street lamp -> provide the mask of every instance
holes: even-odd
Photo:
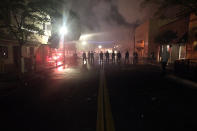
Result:
[[[59,33],[60,31],[60,35],[64,36],[65,35],[69,32],[68,31],[66,27],[64,26],[61,27]]]

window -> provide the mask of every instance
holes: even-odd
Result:
[[[8,47],[4,46],[0,46],[0,58],[8,58]]]
[[[46,27],[44,22],[43,25],[43,30],[45,30],[45,26]]]
[[[34,56],[34,47],[30,47],[30,56]]]
[[[197,51],[197,41],[194,41],[193,43],[193,47],[194,51]]]
[[[139,40],[141,41],[137,41],[136,46],[137,47],[144,48],[144,40]]]
[[[47,30],[50,31],[51,29],[51,25],[47,25]]]
[[[29,51],[28,47],[23,47],[22,50],[22,56],[24,57],[28,57],[29,55]]]

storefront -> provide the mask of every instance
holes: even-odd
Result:
[[[137,52],[139,57],[144,57],[144,50],[145,46],[144,48],[145,44],[144,46],[144,40],[139,40],[141,41],[137,41],[136,46],[136,52]]]
[[[165,45],[170,54],[170,58],[169,61],[170,63],[174,63],[174,61],[178,59],[182,59],[186,58],[186,53],[187,55],[186,49],[188,41],[188,27],[189,21],[188,17],[183,17],[165,25],[160,28],[160,33],[163,34],[161,33],[165,34],[165,32],[170,32],[175,35],[173,39],[172,36],[167,35],[163,36],[166,37],[161,39],[166,40],[168,41],[163,43],[161,41],[160,45],[161,44],[160,48],[163,48]],[[160,54],[162,50],[163,49],[160,49]]]

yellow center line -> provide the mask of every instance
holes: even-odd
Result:
[[[106,121],[106,127],[107,131],[115,131],[114,121],[113,118],[111,109],[110,100],[107,87],[106,80],[104,76],[104,94],[105,98],[104,96],[105,106],[105,113],[106,117],[105,115]]]
[[[104,112],[103,109],[104,111],[103,105],[104,107],[103,102],[103,82],[102,78],[103,80],[102,75],[100,72],[100,83],[98,93],[98,105],[97,120],[97,131],[104,131]]]
[[[107,87],[106,80],[104,72],[104,70],[101,70],[100,73],[100,84],[98,92],[98,104],[97,121],[97,131],[115,131],[114,121],[112,115],[110,103],[110,100]]]

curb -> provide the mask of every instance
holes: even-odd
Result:
[[[172,80],[176,82],[187,86],[194,89],[197,89],[197,83],[190,80],[185,79],[178,77],[174,75],[167,75],[166,78]]]
[[[0,81],[0,96],[6,96],[13,91],[22,87],[27,87],[25,86],[30,85],[28,83],[37,79],[39,79],[44,78],[41,76],[45,71],[50,70],[64,65],[58,65],[57,67],[55,66],[47,68],[42,69],[44,70],[37,71],[33,73],[31,73],[23,74],[21,78],[19,76],[18,79],[19,77],[18,81],[7,81],[6,79],[2,79],[2,81]]]
[[[178,76],[175,75],[174,72],[173,68],[168,68],[165,70],[169,71],[170,75],[166,75],[165,78],[172,80],[176,82],[184,85],[189,87],[190,88],[197,89],[197,82],[191,81],[193,80],[189,80],[186,78],[182,78]],[[147,63],[150,65],[156,66],[159,67],[161,66],[158,64]]]
[[[12,83],[4,82],[0,82],[0,91],[2,91],[11,89],[18,88],[16,86],[19,86],[17,84],[19,83],[17,82]]]

